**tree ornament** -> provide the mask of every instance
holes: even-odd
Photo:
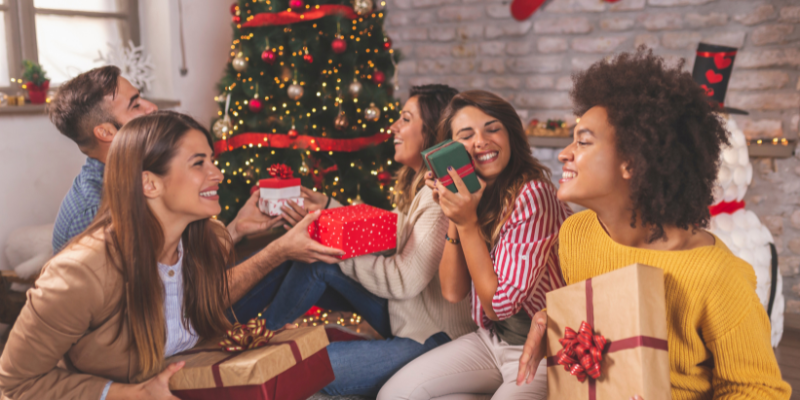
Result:
[[[232,123],[230,119],[229,115],[226,114],[223,118],[218,119],[213,125],[212,130],[214,134],[217,139],[225,139],[229,135],[232,130]]]
[[[284,66],[281,73],[281,79],[285,82],[287,82],[292,79],[292,73],[291,69],[285,66]]]
[[[332,51],[336,54],[341,54],[345,52],[347,48],[347,44],[346,41],[340,38],[337,38],[332,41],[331,45]]]
[[[231,15],[235,16],[237,14],[238,6],[238,2],[233,2],[230,7],[230,11]]]
[[[378,173],[377,178],[381,185],[385,185],[389,184],[392,180],[392,174],[386,171],[381,171],[383,172]]]
[[[377,70],[375,70],[373,74],[373,78],[372,79],[374,83],[379,85],[385,82],[386,77],[384,72]]]
[[[305,53],[307,54],[304,54],[303,58],[306,62],[310,64],[313,63],[313,56],[311,54]]]
[[[302,0],[290,0],[289,5],[292,11],[297,12],[297,13],[302,12],[305,6],[304,1]]]
[[[247,61],[242,52],[240,51],[232,61],[232,65],[234,69],[238,72],[243,72],[247,70],[248,64],[247,66]]]
[[[392,46],[392,42],[390,38],[389,37],[385,37],[384,39],[383,48],[387,50],[389,50]]]
[[[380,110],[376,107],[374,103],[370,103],[370,105],[364,112],[364,116],[366,120],[375,122],[376,121],[380,118]]]
[[[355,81],[350,84],[348,89],[350,94],[354,97],[358,97],[363,88],[361,83],[357,81]]]
[[[276,60],[277,56],[275,52],[271,49],[268,48],[263,51],[261,55],[262,60],[267,64],[270,65],[274,64]]]
[[[358,184],[357,187],[357,195],[355,199],[350,203],[353,205],[355,205],[364,204],[364,203],[360,196],[360,184]]]
[[[363,16],[363,15],[367,14],[372,11],[373,7],[373,0],[353,0],[353,8],[356,13]]]
[[[232,22],[236,24],[239,24],[241,21],[241,17],[237,15],[236,15],[232,17]]]
[[[289,137],[293,139],[298,137],[298,132],[296,129],[294,125],[292,125],[292,127],[287,133]]]
[[[294,83],[288,87],[287,92],[288,96],[293,100],[298,100],[303,96],[304,92],[303,86],[298,85],[296,82]]]
[[[344,130],[348,128],[349,124],[349,122],[346,116],[343,112],[340,112],[337,116],[334,121],[334,125],[335,129],[340,130]]]
[[[249,100],[248,106],[249,110],[253,113],[259,113],[263,108],[263,104],[261,100],[257,98],[256,98]]]
[[[301,164],[298,168],[298,172],[300,175],[307,176],[310,171],[310,169],[306,161],[306,157],[301,152]]]

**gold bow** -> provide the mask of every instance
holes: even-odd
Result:
[[[258,348],[267,345],[270,339],[274,336],[274,332],[266,328],[265,320],[258,318],[252,318],[245,326],[237,322],[233,325],[232,329],[228,330],[224,338],[219,344],[224,351],[231,352],[235,352]]]

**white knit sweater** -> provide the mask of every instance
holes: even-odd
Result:
[[[437,204],[433,201],[431,190],[424,186],[416,195],[407,214],[394,210],[398,214],[397,229],[397,248],[395,254],[388,257],[380,255],[365,255],[343,261],[339,264],[343,272],[377,296],[388,299],[388,307],[393,335],[412,339],[421,343],[435,333],[445,332],[453,339],[476,330],[476,326],[470,317],[470,305],[469,296],[457,304],[450,303],[442,296],[438,272],[438,268],[445,244],[444,238],[447,231],[448,221]]]

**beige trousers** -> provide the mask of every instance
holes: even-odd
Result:
[[[486,329],[480,329],[476,332],[471,333],[431,350],[408,364],[395,374],[383,387],[379,393],[377,400],[476,400],[480,399],[505,400],[525,399],[530,400],[547,399],[546,359],[542,361],[537,370],[534,381],[530,384],[516,385],[519,361],[523,346],[510,345],[503,341]]]

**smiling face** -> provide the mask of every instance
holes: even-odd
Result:
[[[165,176],[161,177],[162,187],[161,199],[165,210],[180,218],[185,217],[190,221],[208,218],[221,212],[217,191],[223,176],[219,169],[214,165],[212,157],[212,150],[205,135],[200,131],[192,129],[183,136],[169,165],[169,171]]]
[[[574,129],[574,141],[557,156],[563,164],[563,172],[558,193],[559,200],[578,204],[597,211],[600,202],[619,201],[621,197],[627,200],[629,191],[629,182],[631,175],[626,163],[618,156],[616,145],[616,136],[614,127],[609,124],[605,108],[596,105],[584,114]]]
[[[499,176],[509,163],[511,155],[508,132],[505,126],[497,119],[485,113],[479,108],[472,106],[466,106],[457,112],[453,118],[451,124],[454,140],[462,143],[472,158],[475,165],[476,172],[487,184],[491,184]]]
[[[423,161],[420,152],[424,150],[423,123],[421,115],[417,95],[408,99],[402,109],[400,117],[390,128],[394,136],[394,143],[395,151],[394,160],[417,171],[421,168]]]

